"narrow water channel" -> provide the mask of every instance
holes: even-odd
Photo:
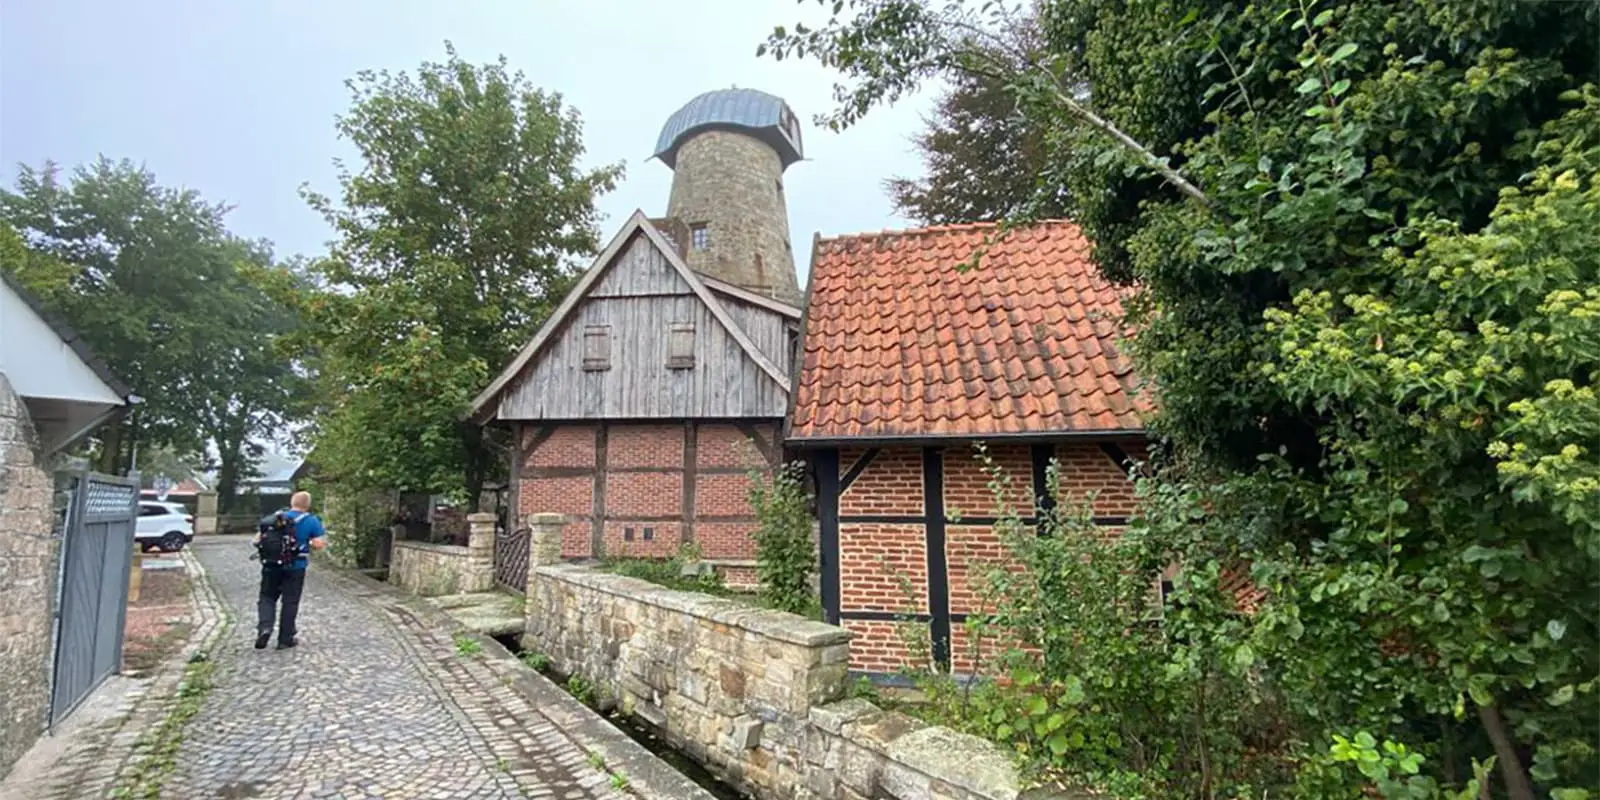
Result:
[[[609,723],[719,800],[752,800],[749,796],[720,780],[701,764],[671,745],[659,731],[644,720],[615,711],[605,712],[596,707],[592,698],[577,698],[606,719]],[[524,653],[515,634],[494,636],[494,639],[520,658]],[[564,690],[568,689],[567,677],[547,667],[540,673]]]

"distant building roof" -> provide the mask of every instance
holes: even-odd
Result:
[[[997,230],[993,224],[958,225],[820,239],[813,257],[800,372],[788,439],[799,444],[855,439],[959,438],[1076,433],[1109,434],[1141,431],[1149,402],[1133,395],[1134,374],[1117,347],[1124,293],[1101,276],[1077,227],[1066,221],[1049,221],[1015,231],[988,245],[976,267],[963,272],[957,270]]]
[[[677,151],[682,142],[699,132],[711,129],[739,130],[765,142],[777,152],[784,167],[802,159],[803,155],[799,122],[788,105],[782,98],[756,90],[733,88],[707,92],[692,99],[668,118],[659,135],[654,155],[670,167],[675,168]]]

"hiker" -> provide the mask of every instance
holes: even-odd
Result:
[[[277,512],[272,521],[262,525],[254,541],[262,564],[262,571],[258,607],[258,622],[255,649],[264,649],[272,634],[279,598],[282,602],[281,619],[278,626],[278,650],[296,647],[296,617],[303,588],[310,550],[320,550],[326,546],[325,530],[320,519],[310,512],[310,495],[304,491],[292,494],[289,510]]]

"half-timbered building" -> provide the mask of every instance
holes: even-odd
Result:
[[[826,619],[853,630],[852,668],[862,672],[893,673],[915,650],[906,639],[908,625],[937,662],[960,672],[971,670],[961,624],[979,601],[973,564],[1003,560],[1002,546],[992,527],[1000,510],[974,446],[980,442],[1013,483],[1015,504],[1031,522],[1037,503],[1054,502],[1056,491],[1080,497],[1094,492],[1093,520],[1113,534],[1133,511],[1134,495],[1125,467],[1144,450],[1143,410],[1128,362],[1118,350],[1123,294],[1100,276],[1075,225],[1054,220],[995,239],[995,225],[975,224],[819,239],[813,251],[800,366],[786,438],[809,459],[816,478],[822,595]],[[1050,461],[1058,463],[1059,485],[1046,486]],[[981,252],[973,269],[960,268]]]

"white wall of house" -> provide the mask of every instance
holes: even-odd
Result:
[[[33,309],[4,282],[0,282],[0,371],[7,375],[15,392],[25,398],[54,399],[122,406],[123,401]]]

